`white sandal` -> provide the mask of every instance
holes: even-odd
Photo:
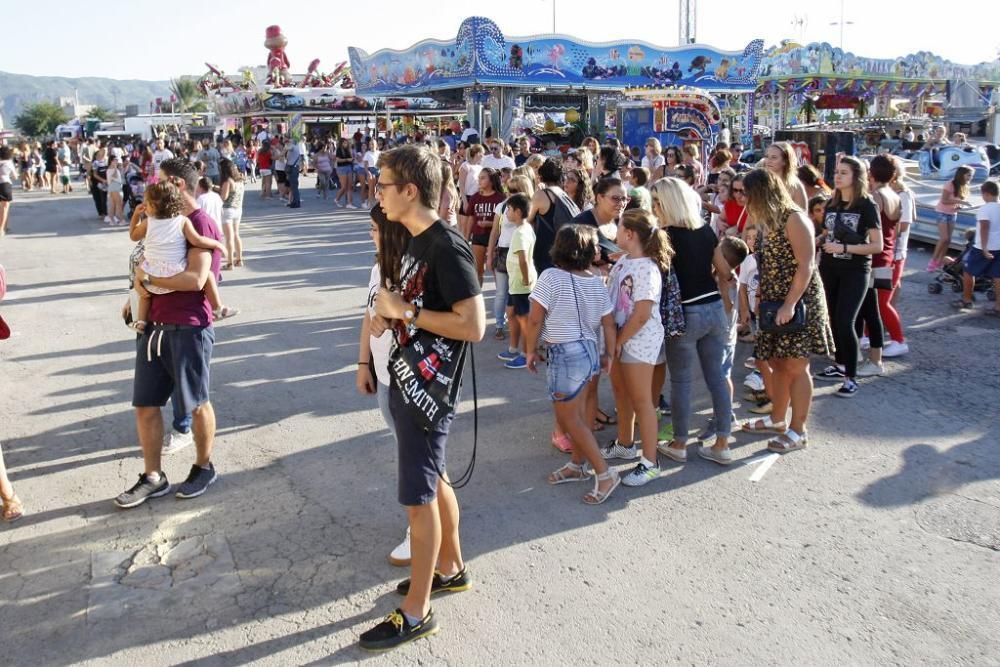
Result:
[[[767,444],[767,449],[770,451],[784,454],[790,452],[806,448],[808,443],[807,433],[800,434],[788,428],[787,430],[775,437],[770,439]]]
[[[577,464],[570,461],[549,475],[548,482],[551,485],[557,485],[566,483],[586,481],[590,476],[584,464]]]
[[[784,433],[787,429],[785,422],[773,422],[771,416],[768,415],[764,417],[749,419],[741,422],[740,429],[742,432],[755,433],[769,432],[778,433]]]
[[[609,467],[605,473],[595,476],[594,486],[593,490],[583,497],[583,503],[590,505],[599,505],[606,501],[615,490],[621,484],[621,479],[616,470]],[[613,484],[603,493],[599,491],[599,486],[601,482],[613,479]]]

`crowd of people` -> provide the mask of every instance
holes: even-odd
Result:
[[[909,353],[897,300],[915,207],[897,159],[840,157],[832,187],[785,142],[770,144],[758,165],[744,164],[742,145],[720,143],[705,153],[695,144],[663,148],[655,138],[639,150],[591,137],[565,154],[549,151],[530,134],[510,143],[466,129],[461,138],[450,132],[436,141],[395,141],[372,137],[293,139],[258,130],[249,140],[84,147],[86,179],[101,217],[114,226],[124,219],[119,188],[136,175],[142,196],[126,224],[139,246],[132,257],[134,296],[121,312],[138,332],[134,398],[144,469],[137,483],[114,499],[119,508],[135,507],[171,491],[160,458],[194,443],[197,458],[177,497],[197,498],[218,478],[211,457],[215,425],[208,383],[215,320],[235,315],[220,296],[221,270],[244,264],[239,229],[246,180],[261,178],[261,198],[276,198],[293,209],[302,205],[298,178],[311,162],[316,172],[316,197],[326,199],[335,188],[334,206],[369,208],[376,256],[360,333],[357,388],[374,397],[399,447],[398,501],[406,508],[409,528],[388,559],[412,572],[397,588],[404,599],[396,611],[360,637],[362,647],[380,651],[438,631],[430,596],[469,589],[473,582],[460,550],[458,503],[446,470],[446,444],[469,345],[480,343],[488,328],[483,283],[493,274],[493,339],[506,345],[497,356],[506,369],[536,372],[546,364],[546,392],[552,405],[551,444],[570,456],[546,478],[551,485],[590,481],[583,503],[601,505],[620,488],[656,483],[665,465],[686,465],[692,438],[696,456],[723,467],[734,463],[735,434],[767,437],[766,449],[783,454],[807,448],[814,379],[839,382],[835,396],[849,399],[862,390],[857,379],[882,375],[884,359]],[[1000,278],[1000,207],[996,182],[988,181],[974,251],[966,260],[967,275]],[[692,405],[699,370],[711,401],[711,416],[697,429]],[[942,196],[942,209],[968,196],[968,182],[957,176]],[[0,496],[18,517],[21,510],[0,461]],[[751,415],[740,419],[734,369],[749,369],[741,396]],[[174,427],[165,437],[159,409],[173,401]],[[614,404],[601,406],[600,382],[607,376]],[[737,359],[739,340],[754,344],[751,357]],[[8,171],[9,151],[0,153],[0,187]],[[811,361],[825,359],[825,367],[812,374]]]
[[[489,137],[485,144],[438,141],[419,148],[395,148],[382,155],[394,161],[405,150],[407,171],[380,162],[374,185],[379,204],[370,210],[377,254],[361,336],[357,382],[360,392],[375,395],[400,448],[400,502],[409,509],[409,530],[388,558],[424,580],[419,590],[401,583],[405,603],[384,622],[362,637],[362,646],[384,649],[437,630],[428,604],[430,594],[467,590],[472,581],[458,551],[457,508],[442,472],[447,427],[416,429],[406,395],[422,396],[420,382],[397,377],[406,364],[408,344],[419,330],[457,339],[459,328],[441,313],[428,314],[428,302],[468,322],[462,336],[486,316],[466,312],[479,306],[485,275],[494,274],[493,338],[508,345],[498,356],[505,368],[535,370],[545,361],[548,395],[553,407],[552,445],[571,456],[547,477],[550,484],[592,481],[583,503],[603,504],[620,485],[642,486],[661,477],[661,463],[686,464],[694,426],[691,406],[697,368],[713,404],[711,415],[695,437],[699,457],[723,466],[734,462],[735,433],[767,437],[766,449],[783,454],[807,448],[814,379],[839,382],[835,397],[851,398],[861,390],[857,379],[884,374],[883,359],[909,354],[896,296],[901,285],[914,203],[898,160],[883,154],[868,161],[842,156],[831,188],[811,164],[800,164],[789,143],[773,143],[755,167],[741,162],[742,146],[716,145],[704,165],[695,146],[663,148],[652,138],[640,157],[613,139],[600,146],[593,137],[563,156],[546,156],[522,137],[514,148]],[[996,182],[986,182],[977,249],[966,264],[970,274],[997,277],[1000,225]],[[450,274],[461,286],[451,300],[414,292],[414,283],[429,291],[427,274],[413,281],[413,268],[434,263],[423,256],[431,242],[435,259],[447,250]],[[738,419],[733,375],[738,339],[753,344],[742,398],[751,415]],[[418,500],[403,493],[411,467],[433,477],[445,499],[429,491]],[[413,509],[435,503],[445,541],[430,539]],[[394,210],[401,198],[420,209],[420,224],[409,224]],[[414,462],[406,451],[414,430],[421,432],[419,451],[435,460]],[[609,377],[615,406],[599,407],[599,384],[604,374]],[[432,287],[446,292],[456,287],[436,274]],[[612,427],[616,436],[602,445],[596,433]],[[814,374],[812,360],[830,361]],[[630,461],[623,471],[610,466],[613,461]]]

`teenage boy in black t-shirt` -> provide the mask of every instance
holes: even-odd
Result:
[[[420,329],[453,341],[479,342],[485,333],[485,310],[475,263],[468,243],[436,214],[441,190],[441,160],[426,146],[405,146],[383,153],[379,160],[380,171],[375,193],[390,222],[404,225],[413,236],[402,259],[400,292],[382,288],[375,299],[376,314],[371,323],[371,334],[377,336],[392,326],[401,342]],[[431,593],[465,591],[471,587],[458,539],[459,509],[453,488],[438,475],[445,472],[445,445],[453,414],[446,415],[433,429],[425,430],[414,416],[395,381],[390,388],[390,406],[398,444],[399,500],[407,509],[411,538],[411,578],[398,585],[397,591],[405,596],[398,609],[360,638],[361,648],[382,651],[437,632],[438,627],[429,603]]]

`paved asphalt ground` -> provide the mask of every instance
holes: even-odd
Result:
[[[119,318],[130,244],[125,231],[100,225],[87,195],[53,196],[16,192],[11,234],[0,242],[0,259],[9,271],[10,295],[0,308],[15,334],[0,345],[1,433],[10,473],[28,513],[18,525],[0,527],[0,664],[16,666],[80,663],[112,665],[371,664],[533,665],[617,664],[836,665],[1000,664],[1000,448],[997,435],[1000,365],[998,323],[977,313],[958,314],[948,306],[952,294],[927,294],[926,251],[913,249],[902,302],[913,354],[887,363],[887,376],[864,381],[854,400],[837,399],[830,384],[817,386],[809,449],[770,460],[760,440],[742,436],[735,451],[743,463],[726,468],[692,457],[686,466],[665,462],[663,478],[640,489],[621,488],[605,506],[583,506],[583,485],[548,486],[544,477],[565,458],[549,445],[550,411],[542,377],[501,368],[492,338],[477,346],[480,432],[478,465],[472,483],[461,492],[463,545],[475,583],[474,591],[434,601],[442,633],[389,654],[370,657],[355,647],[359,633],[396,606],[395,582],[406,573],[387,564],[385,555],[403,536],[404,514],[395,501],[395,450],[372,401],[354,391],[357,331],[373,251],[363,212],[332,211],[307,189],[297,212],[249,195],[243,224],[248,267],[225,275],[223,294],[242,314],[218,325],[212,383],[219,428],[214,460],[221,477],[205,496],[184,502],[169,496],[123,512],[110,501],[142,472],[130,402],[134,340]],[[455,474],[468,463],[472,442],[471,401],[464,402],[450,444],[450,468]],[[190,449],[165,460],[169,479],[182,482],[193,460]],[[606,382],[601,404],[612,405]]]

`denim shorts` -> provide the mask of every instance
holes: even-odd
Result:
[[[595,341],[581,340],[566,343],[549,344],[547,354],[548,363],[547,374],[548,391],[553,402],[562,402],[574,400],[589,380],[600,372],[600,362]]]
[[[939,211],[938,216],[937,224],[947,224],[954,225],[957,221],[957,213],[940,213]]]
[[[354,167],[351,165],[344,166],[338,166],[336,169],[337,174],[340,176],[346,176],[351,175],[354,171]]]

